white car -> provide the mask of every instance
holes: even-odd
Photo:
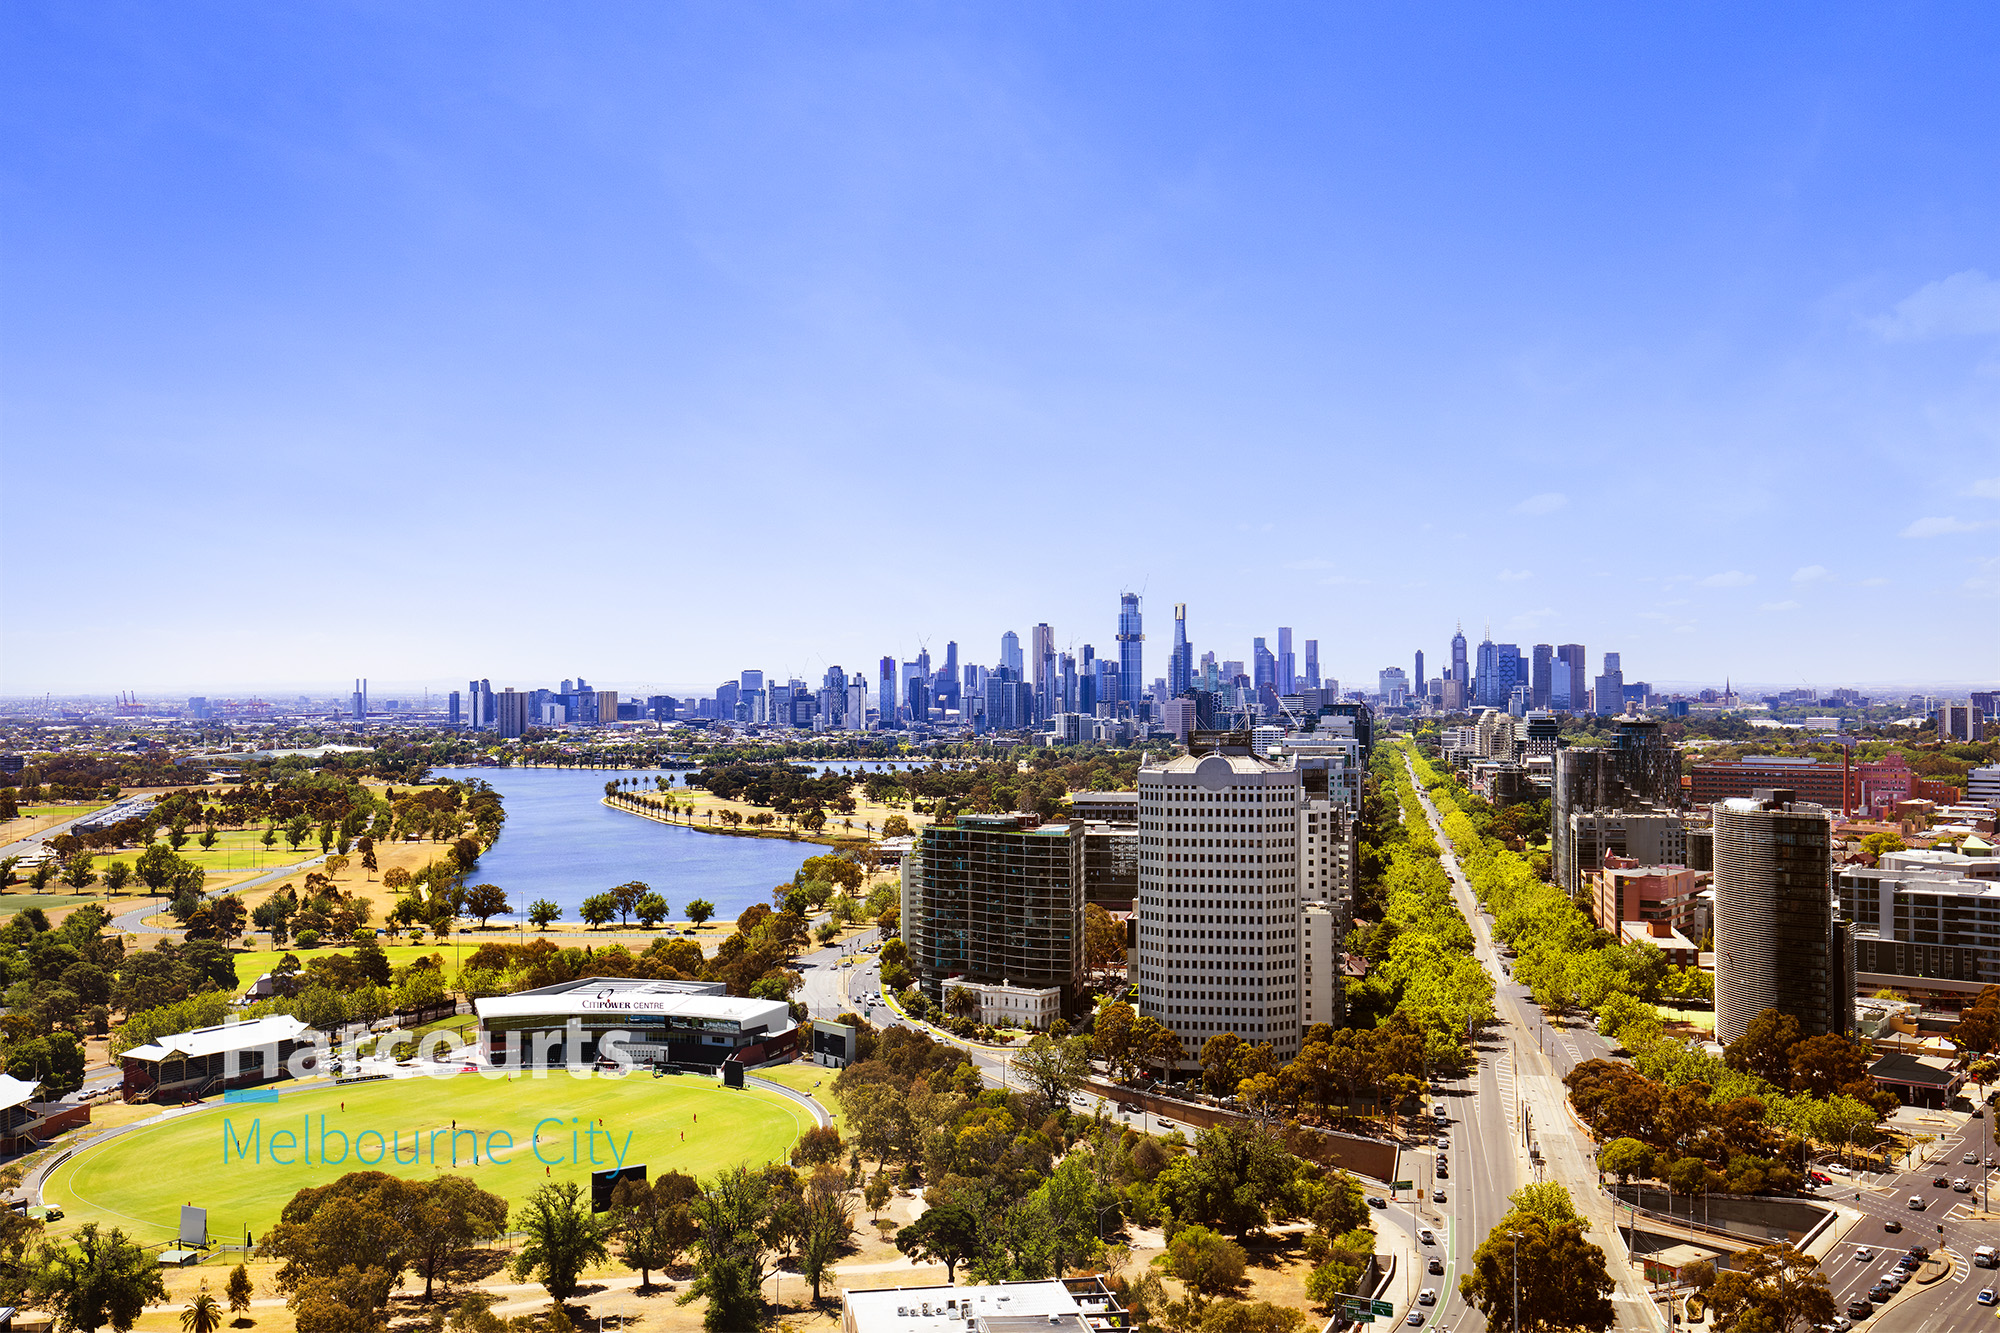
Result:
[[[2000,1303],[2000,1293],[1996,1293],[1993,1288],[1981,1289],[1976,1298],[1977,1303],[1982,1306],[1992,1306]]]
[[[1436,1304],[1437,1297],[1435,1289],[1425,1287],[1418,1296],[1418,1305],[1429,1306]]]
[[[1875,1252],[1871,1246],[1859,1246],[1855,1251],[1853,1257],[1858,1261],[1865,1261],[1872,1260],[1875,1256]]]

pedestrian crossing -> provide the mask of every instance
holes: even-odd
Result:
[[[1511,1043],[1498,1052],[1494,1060],[1495,1083],[1502,1110],[1511,1134],[1518,1137],[1519,1133],[1516,1081],[1513,1047]]]

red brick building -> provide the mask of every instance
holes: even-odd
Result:
[[[1799,801],[1814,803],[1836,811],[1859,804],[1861,783],[1859,774],[1850,772],[1847,777],[1847,794],[1843,801],[1843,767],[1800,758],[1757,756],[1738,761],[1696,765],[1692,773],[1691,800],[1700,806],[1735,797],[1749,797],[1758,789],[1791,789]]]

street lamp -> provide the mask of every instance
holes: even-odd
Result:
[[[1519,1314],[1518,1244],[1521,1233],[1509,1232],[1512,1243],[1513,1289],[1513,1315],[1510,1333],[1520,1333]]]

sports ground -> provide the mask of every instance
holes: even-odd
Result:
[[[652,1175],[675,1169],[703,1179],[728,1166],[783,1160],[798,1137],[814,1125],[811,1111],[775,1093],[754,1088],[731,1090],[701,1076],[576,1079],[560,1072],[547,1079],[490,1080],[472,1073],[441,1080],[422,1077],[280,1091],[276,1101],[220,1103],[143,1124],[80,1153],[48,1175],[43,1199],[66,1210],[66,1225],[95,1221],[149,1243],[173,1238],[182,1204],[207,1208],[210,1237],[221,1242],[266,1232],[298,1189],[325,1184],[350,1170],[383,1170],[409,1179],[459,1173],[515,1205],[551,1178],[587,1185],[590,1171],[644,1163]]]

